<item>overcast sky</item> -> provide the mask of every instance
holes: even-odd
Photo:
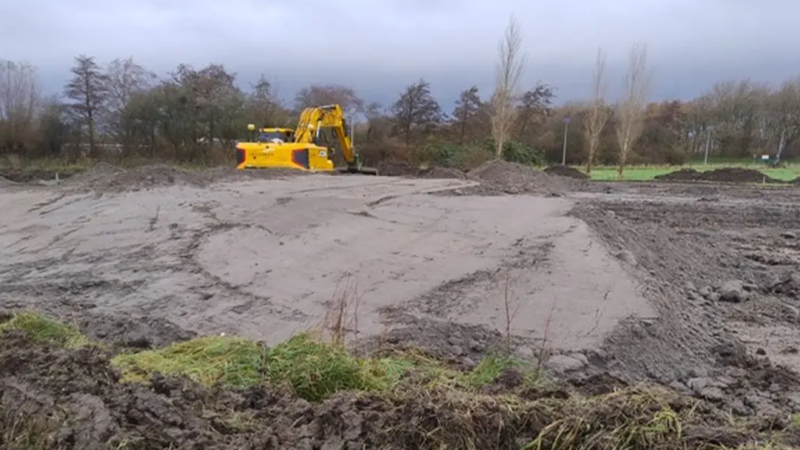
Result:
[[[512,12],[521,22],[527,64],[522,87],[532,86],[539,80],[557,87],[559,102],[587,96],[597,46],[606,50],[613,84],[618,87],[628,47],[637,40],[647,43],[654,74],[654,98],[692,98],[718,80],[751,77],[776,83],[800,73],[800,28],[796,25],[800,7],[798,0],[389,0],[308,0],[304,1],[274,0],[0,0],[0,59],[26,60],[38,67],[47,91],[60,91],[76,54],[93,55],[101,65],[117,57],[130,57],[161,75],[183,62],[199,67],[217,61],[237,73],[244,88],[262,73],[279,83],[282,96],[290,99],[298,88],[311,83],[347,84],[368,100],[390,103],[404,87],[424,76],[448,112],[459,92],[475,83],[486,94],[491,89],[498,42]]]

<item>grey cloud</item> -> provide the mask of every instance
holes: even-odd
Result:
[[[389,103],[404,86],[424,76],[448,109],[460,90],[476,83],[485,93],[491,89],[497,44],[512,10],[520,18],[528,61],[524,84],[531,87],[538,79],[557,87],[560,101],[578,98],[587,93],[594,54],[599,45],[608,53],[612,87],[618,85],[628,48],[636,40],[647,42],[654,71],[656,98],[691,98],[718,80],[748,76],[776,83],[800,72],[792,56],[800,31],[792,22],[800,13],[800,3],[786,0],[745,1],[741,0],[575,0],[544,3],[518,0],[479,1],[475,0],[341,0],[335,3],[312,0],[306,2],[239,0],[218,1],[158,0],[69,0],[0,0],[0,58],[26,60],[38,66],[48,90],[60,90],[75,54],[95,55],[99,62],[130,56],[162,75],[182,61],[197,66],[216,61],[238,73],[243,84],[255,81],[261,73],[279,80],[284,96],[309,83],[339,83],[354,86],[364,97]]]

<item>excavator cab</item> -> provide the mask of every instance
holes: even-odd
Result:
[[[267,143],[279,143],[294,142],[294,130],[286,128],[261,128],[259,131],[258,142]]]

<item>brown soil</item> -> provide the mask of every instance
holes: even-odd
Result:
[[[466,175],[463,171],[454,168],[438,167],[434,167],[420,172],[418,176],[422,178],[437,179],[465,179]]]
[[[77,173],[68,171],[62,172],[39,170],[7,169],[0,169],[0,176],[6,180],[17,183],[33,183],[39,181],[46,181],[55,180],[57,175],[60,180],[64,180],[73,176]]]
[[[724,183],[782,183],[782,181],[770,177],[757,170],[740,168],[724,168],[707,171],[698,171],[688,168],[669,173],[662,175],[656,176],[655,179],[665,181],[700,181]]]
[[[380,176],[416,176],[419,170],[409,163],[400,161],[382,161],[377,166]]]
[[[550,166],[543,170],[550,175],[557,175],[582,180],[588,180],[590,177],[586,174],[574,168],[569,166],[559,165],[553,165],[555,166]]]
[[[612,434],[621,419],[646,426],[663,401],[678,414],[692,416],[691,423],[683,423],[683,433],[654,434],[651,439],[628,442],[631,449],[706,448],[714,443],[734,447],[758,438],[758,434],[787,428],[786,420],[775,420],[759,429],[732,429],[728,418],[721,412],[670,392],[644,391],[613,396],[593,406],[567,403],[565,390],[519,391],[520,376],[509,370],[484,390],[493,394],[471,397],[436,388],[425,392],[401,392],[389,397],[373,394],[341,394],[321,403],[309,403],[285,392],[258,387],[240,390],[221,388],[207,389],[185,380],[153,375],[149,386],[119,383],[119,373],[109,365],[108,356],[97,349],[64,350],[33,343],[18,333],[6,333],[0,343],[0,447],[11,450],[37,449],[84,450],[115,448],[145,449],[354,449],[359,448],[414,449],[463,448],[500,449],[516,449],[535,438],[549,424],[560,419],[566,428],[574,424],[572,439],[582,444],[603,435],[609,443],[623,439]],[[507,409],[497,395],[514,391],[526,400]],[[543,433],[543,448],[552,448],[558,432]],[[584,413],[591,418],[591,426],[581,425]]]
[[[238,179],[255,178],[277,178],[302,175],[305,173],[288,169],[252,170],[241,171],[231,167],[222,166],[201,171],[186,170],[163,164],[144,165],[129,169],[125,169],[101,162],[89,170],[74,177],[70,181],[69,186],[76,190],[89,190],[101,193],[110,193],[131,192],[175,185],[201,188],[216,182],[233,181]]]
[[[794,231],[800,218],[800,196],[789,189],[768,189],[711,187],[718,201],[703,201],[709,194],[686,190],[681,186],[664,190],[651,184],[632,188],[625,197],[593,198],[578,205],[571,213],[589,223],[646,288],[646,295],[658,312],[658,319],[632,322],[619,328],[606,341],[608,355],[615,355],[605,363],[606,370],[624,379],[651,379],[714,402],[735,414],[769,413],[779,409],[800,410],[800,359],[790,350],[800,335],[800,312],[794,275],[800,268],[800,248]],[[761,196],[770,196],[770,202],[760,201]]]
[[[560,196],[574,188],[573,181],[563,177],[558,177],[520,164],[497,160],[492,160],[467,173],[467,178],[480,181],[481,185],[465,191],[464,194],[492,195],[503,194],[540,194]]]

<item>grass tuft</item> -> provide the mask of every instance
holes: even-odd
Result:
[[[245,387],[260,383],[264,380],[265,349],[253,341],[233,337],[209,336],[174,344],[162,349],[146,351],[133,354],[121,354],[112,359],[112,364],[121,368],[124,381],[146,381],[153,372],[159,372],[166,375],[184,375],[197,382],[209,386],[219,382],[234,387]]]
[[[385,390],[392,388],[411,364],[404,361],[389,358],[377,359],[360,359],[349,353],[344,345],[322,341],[309,333],[301,333],[271,349],[267,359],[267,381],[271,384],[291,387],[298,396],[310,401],[321,401],[340,391],[358,390],[365,391]]]
[[[39,314],[30,312],[22,312],[1,323],[0,324],[0,333],[16,330],[24,333],[32,339],[39,342],[70,348],[77,348],[93,344],[88,338],[84,336],[75,328],[44,317]]]

